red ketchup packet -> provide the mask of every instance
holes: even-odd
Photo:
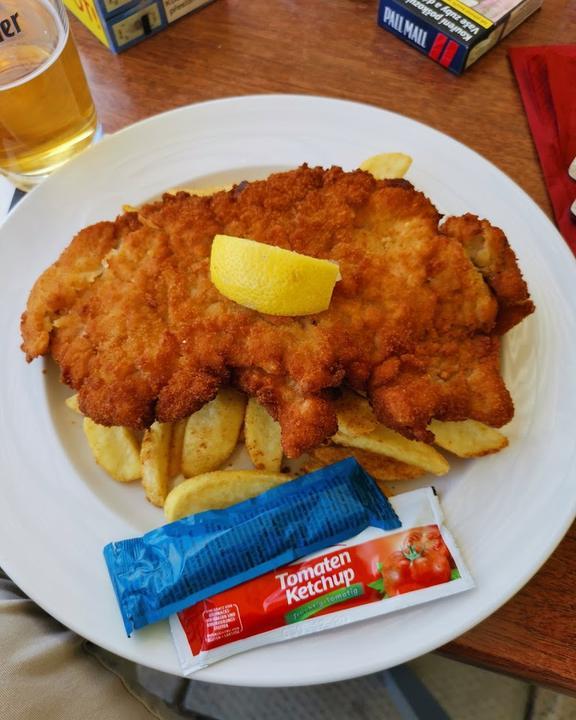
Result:
[[[437,496],[431,487],[393,496],[390,501],[402,523],[402,529],[384,530],[370,527],[351,539],[212,596],[170,617],[170,626],[182,670],[188,675],[228,657],[254,648],[337,627],[451,595],[471,588],[474,584],[451,534],[445,526]]]

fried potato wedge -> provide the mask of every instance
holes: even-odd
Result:
[[[393,152],[395,153],[384,153],[373,156],[362,162],[359,168],[368,172],[374,176],[377,180],[386,179],[403,178],[410,167],[412,163],[412,159],[409,155]]]
[[[214,399],[188,418],[184,434],[182,457],[182,472],[185,477],[193,477],[219,468],[235,449],[244,418],[246,402],[246,397],[241,393],[231,388],[223,388]]]
[[[155,422],[144,432],[140,452],[140,457],[142,469],[142,483],[147,499],[153,504],[162,508],[168,491],[169,474],[168,474],[172,428],[172,424]]]
[[[286,474],[281,474],[252,470],[223,470],[203,474],[186,480],[171,490],[166,499],[164,506],[164,512],[167,519],[173,521],[189,515],[213,509],[222,509],[256,496],[268,490],[291,480],[293,476]]]
[[[376,429],[369,434],[353,437],[340,432],[332,437],[332,441],[337,444],[369,451],[387,456],[408,464],[421,468],[438,476],[446,474],[449,469],[449,465],[445,458],[431,446],[421,442],[410,440],[396,432],[379,424]]]
[[[349,390],[345,390],[340,398],[335,401],[339,432],[340,432],[352,437],[369,434],[377,428],[378,422],[368,401],[368,400]]]
[[[328,465],[353,456],[360,464],[374,479],[386,482],[391,482],[416,479],[423,476],[425,472],[422,468],[405,463],[384,455],[365,450],[347,447],[326,445],[313,450],[312,455],[324,465]]]
[[[244,423],[244,430],[245,444],[249,455],[256,469],[271,472],[279,472],[282,462],[281,429],[279,423],[271,417],[264,407],[257,402],[255,398],[249,398]]]
[[[83,429],[96,462],[114,479],[120,482],[129,482],[139,479],[142,475],[139,446],[135,436],[128,428],[118,426],[108,427],[100,425],[85,417],[83,423]]]
[[[508,439],[498,430],[479,422],[469,419],[464,421],[454,422],[444,422],[433,420],[428,427],[434,434],[436,444],[446,450],[451,452],[459,457],[466,458],[479,457],[499,451],[508,446]]]
[[[182,460],[184,440],[184,435],[188,418],[172,423],[172,429],[169,455],[168,478],[172,479],[178,476],[182,473]]]
[[[179,192],[186,192],[191,195],[200,196],[210,196],[215,194],[221,191],[227,191],[231,189],[233,185],[228,185],[224,186],[219,186],[200,188],[182,187],[174,188],[168,191],[171,194],[176,194]]]
[[[79,407],[78,395],[75,394],[65,399],[66,406],[73,411],[79,414],[82,414]]]

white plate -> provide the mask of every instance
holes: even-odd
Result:
[[[456,141],[414,121],[368,106],[322,98],[293,96],[255,96],[204,103],[155,117],[109,137],[66,166],[21,202],[0,231],[0,276],[3,341],[0,348],[1,405],[0,564],[33,599],[71,629],[119,655],[176,675],[180,672],[165,622],[126,638],[100,551],[107,542],[141,533],[163,522],[161,512],[146,504],[140,488],[120,485],[105,477],[90,458],[78,420],[63,405],[64,391],[52,366],[38,361],[28,367],[19,349],[19,317],[36,276],[63,250],[77,230],[94,221],[115,217],[123,203],[138,204],[167,188],[194,183],[199,186],[253,178],[302,163],[356,167],[364,158],[382,151],[403,151],[415,157],[408,178],[431,197],[441,211],[451,213],[475,212],[503,228],[516,252],[537,306],[537,313],[508,335],[505,350],[505,375],[516,404],[516,417],[507,430],[511,444],[502,454],[459,464],[437,484],[448,521],[476,580],[477,588],[461,595],[372,621],[254,651],[231,659],[198,674],[198,679],[235,685],[276,686],[326,682],[362,675],[401,663],[450,641],[489,615],[520,589],[552,552],[574,518],[576,508],[574,415],[576,388],[576,265],[558,232],[528,196],[492,165]]]

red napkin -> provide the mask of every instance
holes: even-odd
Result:
[[[576,198],[576,183],[568,174],[569,165],[576,156],[576,45],[559,45],[554,46],[510,48],[509,53],[512,66],[517,80],[533,138],[538,154],[559,230],[576,255],[576,223],[570,213],[570,207]]]

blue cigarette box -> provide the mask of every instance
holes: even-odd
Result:
[[[540,7],[543,0],[380,0],[378,11],[378,22],[380,26],[398,36],[407,43],[454,73],[459,75]]]

